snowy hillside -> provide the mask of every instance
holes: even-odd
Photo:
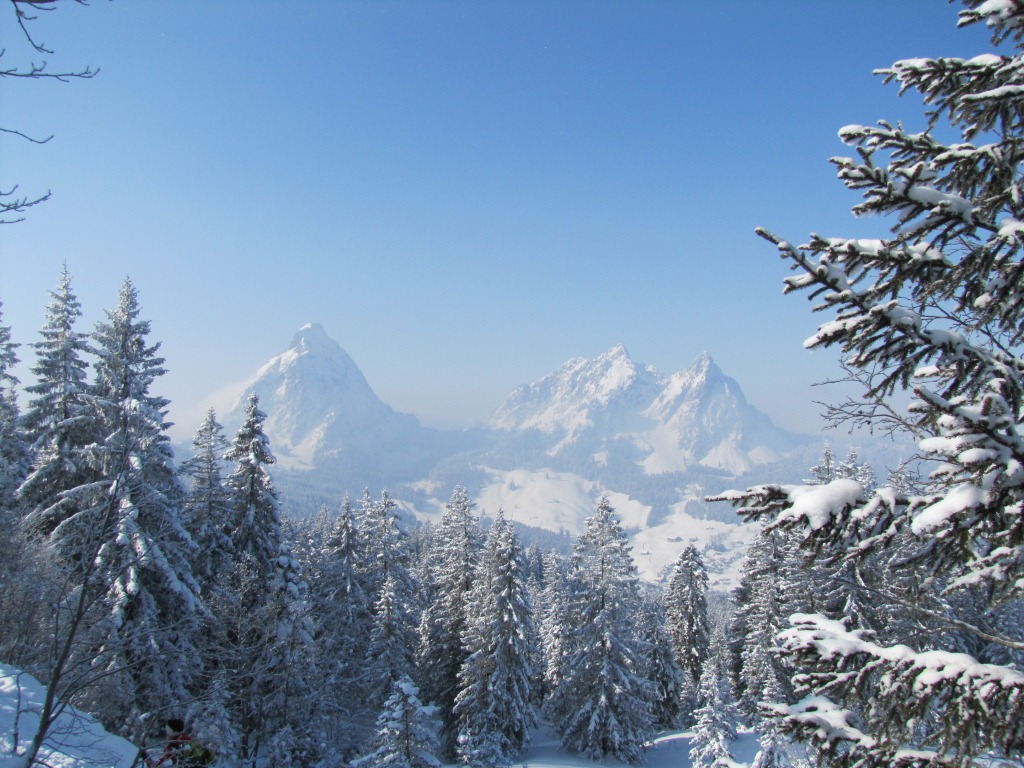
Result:
[[[378,398],[353,360],[318,324],[307,324],[296,333],[289,348],[263,365],[247,385],[225,422],[232,427],[240,422],[245,403],[250,393],[259,395],[261,409],[268,414],[266,429],[273,437],[276,454],[286,467],[311,468],[326,456],[358,445],[365,434],[391,434],[417,430],[419,426],[414,416],[395,412]]]
[[[98,722],[89,716],[69,708],[63,712],[52,727],[38,759],[51,768],[129,768],[135,764],[139,748],[124,739],[107,733]],[[19,753],[24,751],[37,731],[39,720],[38,714],[46,692],[35,678],[7,665],[0,665],[0,765],[21,766],[14,755],[14,735],[17,734]]]

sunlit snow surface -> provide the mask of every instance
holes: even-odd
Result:
[[[54,768],[130,768],[138,752],[138,748],[122,738],[106,733],[100,724],[87,715],[70,709],[64,711],[52,727],[39,757],[45,764]],[[39,721],[38,713],[44,700],[45,690],[36,679],[9,666],[0,665],[0,765],[4,768],[24,765],[23,761],[12,755],[13,736],[17,731],[19,752],[23,753],[30,743],[37,730]]]

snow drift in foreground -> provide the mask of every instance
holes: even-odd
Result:
[[[91,716],[70,708],[63,712],[51,729],[38,758],[53,768],[131,768],[139,749],[126,740],[110,734]],[[45,690],[35,678],[11,666],[0,665],[0,767],[9,768],[22,767],[24,759],[14,756],[14,738],[17,733],[19,754],[27,748],[38,728],[39,720],[38,714],[45,696]]]

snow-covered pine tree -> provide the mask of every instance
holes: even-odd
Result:
[[[310,678],[312,633],[300,565],[285,542],[277,494],[266,468],[276,462],[263,427],[266,416],[259,408],[259,398],[253,393],[247,401],[243,421],[224,458],[236,464],[226,481],[231,507],[231,537],[234,564],[228,586],[214,611],[222,630],[221,639],[225,686],[230,693],[228,708],[237,727],[242,760],[256,760],[261,745],[274,744],[302,729]]]
[[[165,418],[168,401],[149,392],[152,385],[164,372],[163,359],[156,356],[160,344],[147,345],[150,323],[140,319],[141,310],[135,285],[127,278],[119,291],[118,303],[95,328],[95,381],[89,397],[100,416],[104,441],[91,449],[101,482],[86,485],[85,491],[94,506],[59,525],[50,536],[63,556],[81,569],[92,567],[80,558],[93,556],[100,566],[109,614],[104,646],[113,652],[102,662],[128,696],[123,705],[105,709],[106,722],[124,735],[134,735],[141,716],[171,710],[190,698],[191,674],[197,667],[195,639],[198,588],[187,561],[190,538],[181,525],[182,486],[178,481]],[[99,550],[82,549],[84,525],[90,529],[83,539],[99,536]]]
[[[75,324],[82,314],[80,304],[71,287],[71,278],[65,267],[56,290],[51,292],[40,340],[34,343],[37,361],[31,369],[37,380],[24,389],[31,395],[23,420],[32,453],[30,473],[18,491],[19,502],[31,530],[46,537],[62,522],[72,517],[91,501],[80,498],[82,493],[65,493],[72,489],[85,487],[89,481],[98,479],[98,471],[87,452],[88,447],[102,441],[97,415],[88,400],[87,364],[83,358],[88,352],[87,334],[75,330]]]
[[[680,727],[693,709],[684,712],[684,700],[687,676],[678,663],[673,645],[667,629],[662,601],[646,598],[643,602],[642,627],[642,638],[648,649],[648,667],[646,676],[652,686],[652,723],[655,730],[666,730]]]
[[[711,649],[701,672],[699,694],[702,705],[695,714],[696,723],[689,756],[694,768],[730,768],[736,764],[729,745],[736,739],[732,697],[730,691],[725,667],[727,662],[727,647],[723,628],[720,624],[714,631]]]
[[[811,477],[804,480],[807,485],[823,485],[828,483],[836,478],[836,459],[834,451],[830,443],[826,442],[823,449],[823,454],[821,462],[810,469]]]
[[[664,596],[666,630],[669,635],[677,664],[682,668],[687,677],[679,696],[686,699],[683,715],[685,720],[690,717],[695,696],[699,687],[701,670],[707,658],[710,640],[706,593],[708,581],[707,571],[697,549],[690,544],[681,552],[673,566]]]
[[[786,592],[794,586],[787,583],[787,571],[781,566],[794,555],[793,549],[786,546],[778,532],[760,530],[750,543],[745,561],[743,582],[746,587],[745,600],[737,606],[731,625],[742,632],[736,639],[740,652],[738,703],[745,716],[755,723],[761,723],[763,702],[778,703],[790,700],[792,693],[789,683],[789,670],[782,665],[773,652],[778,632],[788,626],[787,616],[796,607],[787,605]]]
[[[369,728],[376,713],[365,706],[364,663],[372,620],[372,609],[358,567],[366,555],[350,501],[346,497],[336,518],[325,506],[314,520],[309,533],[309,561],[306,569],[312,614],[317,619],[316,640],[320,660],[322,709],[329,712],[327,741],[343,754],[361,745],[361,734]]]
[[[230,496],[225,486],[223,474],[223,458],[229,445],[217,420],[215,412],[211,407],[193,438],[194,455],[182,463],[179,472],[190,481],[182,512],[182,521],[194,544],[190,559],[192,571],[204,594],[208,594],[214,589],[218,578],[229,572],[233,564],[234,546],[229,535],[233,521]]]
[[[406,676],[395,681],[378,719],[374,738],[371,744],[371,751],[351,764],[352,768],[438,768],[441,764],[437,757],[439,747],[430,722],[430,711],[420,702],[418,689],[410,678]]]
[[[569,613],[569,596],[565,564],[557,552],[553,550],[544,555],[544,566],[546,582],[538,602],[540,607],[540,657],[543,663],[543,673],[541,679],[543,685],[542,698],[546,714],[550,695],[561,684],[565,677],[569,652],[568,637],[571,627]]]
[[[21,425],[20,413],[17,400],[16,388],[19,383],[12,370],[18,362],[16,351],[17,345],[11,339],[11,327],[0,325],[0,522],[4,522],[9,513],[13,517],[15,493],[27,474],[29,465],[29,451]],[[2,319],[2,303],[0,303],[0,319]]]
[[[409,581],[401,576],[402,569],[391,567],[388,572],[376,598],[365,659],[363,679],[370,704],[379,706],[389,694],[394,684],[403,677],[409,677],[416,672],[416,658],[418,617],[415,610],[416,598],[409,590]]]
[[[416,653],[419,642],[418,628],[422,611],[418,585],[410,572],[407,538],[398,526],[396,503],[385,489],[378,501],[373,501],[368,490],[364,494],[358,519],[359,531],[366,553],[359,564],[357,575],[372,603],[372,615],[361,683],[367,692],[367,699],[373,709],[379,708],[390,693],[392,684],[403,675],[416,676]]]
[[[524,555],[514,529],[500,510],[489,531],[479,572],[470,602],[470,619],[463,636],[463,646],[468,655],[459,674],[459,687],[454,709],[458,731],[458,752],[463,763],[474,766],[506,764],[528,746],[536,718],[532,703],[534,643],[536,636],[523,570]]]
[[[263,428],[267,415],[259,409],[259,398],[254,392],[247,400],[242,423],[224,457],[226,461],[235,462],[235,467],[226,481],[232,507],[231,536],[236,558],[241,555],[248,555],[268,589],[279,576],[278,560],[284,540],[281,523],[278,497],[267,468],[277,462],[270,448],[270,441]]]
[[[981,592],[991,605],[981,619],[1024,593],[1024,442],[1020,431],[1024,409],[1024,300],[1022,169],[1019,159],[1024,103],[1024,5],[1016,0],[966,0],[960,24],[988,24],[996,48],[973,58],[914,58],[895,63],[883,76],[922,96],[927,108],[925,130],[918,133],[890,123],[842,128],[840,135],[859,155],[835,160],[841,181],[864,196],[855,213],[888,215],[896,221],[888,239],[827,238],[815,235],[803,247],[760,231],[800,273],[787,279],[787,291],[809,290],[836,317],[822,324],[807,346],[841,348],[847,366],[864,373],[865,396],[854,421],[874,423],[894,412],[920,436],[920,451],[936,462],[930,485],[923,494],[882,487],[869,494],[848,479],[820,487],[768,485],[722,496],[740,505],[744,514],[800,531],[808,551],[855,561],[876,556],[901,539],[909,555],[901,561],[924,571],[951,598]],[[952,651],[945,633],[922,639],[922,648],[886,643],[819,614],[795,616],[780,641],[807,698],[778,712],[785,729],[816,746],[823,760],[842,766],[968,765],[981,758],[1019,762],[1024,754],[1024,675],[1018,667]],[[950,598],[950,612],[928,618],[1010,650],[1024,647],[1020,625],[994,632]],[[912,389],[914,401],[906,414],[889,397],[905,388]],[[905,612],[921,615],[921,606],[905,601]],[[952,131],[960,133],[954,144],[942,139]]]
[[[465,488],[456,486],[434,533],[434,550],[431,554],[433,583],[432,598],[421,625],[419,665],[423,673],[423,691],[426,699],[438,706],[442,724],[440,736],[443,755],[450,756],[455,754],[458,731],[454,708],[459,686],[458,676],[467,656],[463,643],[463,635],[469,622],[469,599],[482,548],[483,536],[478,516],[473,511],[475,507]]]
[[[607,498],[602,497],[593,516],[586,521],[586,530],[577,538],[570,566],[570,607],[567,624],[569,651],[563,679],[551,695],[547,708],[566,748],[597,759],[612,756],[629,763],[641,763],[645,745],[653,732],[651,699],[654,694],[647,679],[647,653],[639,633],[640,597],[637,572],[626,535]]]

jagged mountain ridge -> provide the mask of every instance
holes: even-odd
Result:
[[[630,446],[647,475],[686,471],[696,466],[722,470],[734,475],[744,474],[756,466],[775,462],[804,440],[775,426],[766,415],[749,405],[737,381],[725,375],[706,351],[689,368],[664,377],[655,367],[635,363],[621,344],[592,360],[576,357],[537,382],[517,388],[491,418],[489,427],[507,432],[533,430],[553,437],[545,452],[552,457],[572,453],[580,459],[589,454],[598,463],[607,462],[610,450]]]
[[[703,547],[714,582],[727,589],[734,580],[748,531],[728,508],[710,508],[701,501],[705,495],[745,484],[758,468],[775,479],[794,480],[793,469],[775,462],[807,444],[809,439],[783,431],[747,402],[738,383],[723,373],[706,352],[690,368],[665,376],[653,367],[634,362],[621,344],[592,359],[574,358],[538,381],[516,388],[483,426],[457,433],[426,429],[413,416],[396,412],[378,398],[353,360],[319,325],[309,324],[298,331],[288,349],[262,366],[247,385],[224,423],[229,432],[237,428],[247,396],[255,391],[267,416],[265,428],[279,462],[273,473],[288,514],[309,515],[324,503],[335,507],[345,495],[357,498],[364,489],[388,489],[410,515],[426,520],[438,516],[456,484],[466,486],[483,515],[493,515],[500,506],[514,522],[555,532],[579,533],[598,496],[607,493],[632,531],[641,574],[655,581],[688,541]],[[810,467],[805,452],[795,466]]]

